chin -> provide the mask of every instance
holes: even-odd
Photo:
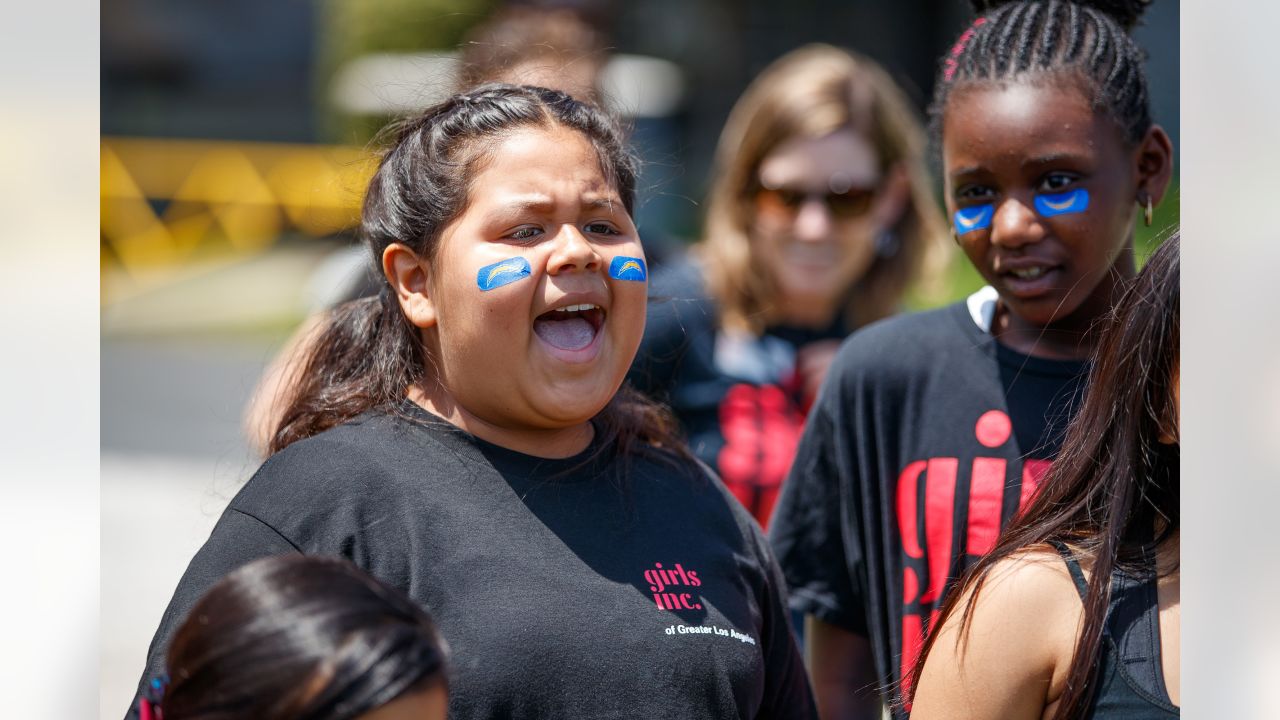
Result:
[[[1073,303],[1071,298],[1059,296],[1047,296],[1030,300],[1023,300],[1016,303],[1009,303],[1010,308],[1024,321],[1030,324],[1041,327],[1047,327],[1071,317],[1079,308],[1077,303]]]
[[[800,277],[790,276],[784,279],[779,285],[780,290],[789,298],[803,299],[810,298],[816,301],[822,301],[836,294],[833,288],[836,283],[823,275],[815,274],[807,277]]]
[[[575,393],[570,397],[560,395],[544,398],[537,406],[539,413],[557,427],[567,427],[589,421],[608,405],[614,394],[599,396],[593,394]]]

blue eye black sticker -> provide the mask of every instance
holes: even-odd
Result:
[[[488,291],[522,279],[531,275],[531,266],[525,258],[517,256],[480,268],[477,275],[477,283],[481,291]]]
[[[954,222],[957,233],[961,234],[989,227],[994,214],[994,204],[985,204],[958,209],[954,214]]]
[[[623,280],[644,282],[648,276],[644,259],[622,256],[615,256],[611,262],[609,270],[610,276],[616,279]]]
[[[1034,200],[1034,204],[1037,211],[1043,218],[1063,214],[1082,212],[1087,209],[1089,202],[1089,195],[1086,189],[1081,188],[1062,193],[1037,195]]]

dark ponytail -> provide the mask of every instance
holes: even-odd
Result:
[[[486,142],[520,128],[562,126],[582,132],[595,149],[604,175],[611,180],[628,213],[634,213],[636,163],[614,118],[598,108],[557,91],[527,86],[488,84],[454,96],[417,116],[387,128],[392,140],[372,178],[363,205],[360,233],[378,278],[384,249],[395,242],[407,245],[420,257],[431,261],[436,255],[441,234],[465,209],[469,185]],[[434,373],[417,329],[404,316],[386,278],[377,297],[352,301],[333,310],[311,342],[278,425],[272,430],[268,451],[273,453],[370,410],[396,412],[412,386],[428,381]],[[637,444],[666,447],[684,455],[670,414],[624,388],[594,420],[605,441],[617,440],[623,453]]]
[[[378,581],[344,559],[313,556],[285,555],[259,559],[230,573],[199,599],[173,637],[167,656],[168,683],[159,702],[164,720],[353,720],[402,696],[436,687],[447,688],[446,648],[430,617],[405,594]]]
[[[414,328],[403,315],[388,286],[376,296],[349,301],[331,310],[317,331],[320,335],[299,367],[291,400],[271,438],[268,452],[275,453],[293,442],[314,435],[373,408],[387,406],[392,398],[403,398],[405,392],[421,375],[424,364],[423,349]]]
[[[960,37],[951,51],[944,56],[930,111],[931,129],[935,142],[940,139],[942,120],[948,99],[952,91],[969,83],[1003,81],[1025,78],[1034,81],[1044,76],[1066,76],[1084,83],[1095,110],[1112,116],[1129,142],[1137,143],[1151,126],[1146,76],[1143,68],[1144,54],[1128,33],[1137,23],[1151,0],[1038,0],[1011,2],[1004,0],[972,0],[979,17]]]

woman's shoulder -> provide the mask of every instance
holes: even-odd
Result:
[[[337,467],[345,469],[367,467],[369,462],[393,443],[397,422],[390,415],[371,411],[311,436],[294,442],[268,457],[258,473],[284,477],[299,472],[305,475],[318,468]]]
[[[1072,573],[1061,554],[1050,545],[1039,545],[1016,551],[994,563],[974,599],[973,587],[967,588],[961,603],[972,602],[973,635],[993,637],[995,645],[1005,642],[1022,645],[1028,655],[1040,657],[1061,668],[1074,648],[1077,628],[1083,616],[1083,604]]]
[[[1058,551],[1047,545],[1038,545],[1013,552],[992,565],[979,586],[975,584],[966,585],[954,613],[944,626],[953,632],[968,610],[969,615],[968,642],[986,642],[989,637],[997,645],[1004,642],[1036,645],[1042,651],[1053,655],[1060,646],[1074,646],[1074,629],[1083,612],[1083,607],[1071,573]]]
[[[925,718],[953,717],[956,705],[968,708],[968,717],[1036,716],[1062,694],[1083,611],[1066,564],[1052,547],[1036,546],[1014,552],[993,564],[979,589],[970,584],[936,633],[915,697],[911,716]]]
[[[1071,571],[1060,551],[1050,545],[1042,544],[1016,551],[993,564],[983,594],[993,591],[999,600],[1015,602],[1038,600],[1047,601],[1066,606],[1073,605],[1069,600],[1076,598],[1075,605],[1079,605],[1075,582]],[[1088,568],[1091,564],[1086,560],[1083,567]]]
[[[933,309],[897,314],[869,324],[852,333],[845,344],[855,352],[879,357],[908,351],[909,355],[927,357],[939,349],[973,343],[974,338],[980,338],[983,334],[971,317],[964,302],[959,302]]]
[[[832,383],[855,386],[868,386],[879,391],[895,392],[903,383],[912,384],[943,366],[954,368],[965,362],[978,363],[992,360],[990,354],[983,351],[984,335],[968,316],[964,302],[943,307],[893,316],[864,326],[845,339],[831,367]]]
[[[234,500],[233,504],[273,505],[290,499],[312,503],[346,503],[367,495],[370,491],[397,487],[393,481],[404,466],[403,456],[406,452],[431,453],[430,429],[390,411],[371,411],[346,422],[291,444],[269,457],[254,474]]]

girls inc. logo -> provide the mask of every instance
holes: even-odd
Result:
[[[655,563],[653,569],[645,570],[643,574],[658,608],[671,611],[682,610],[700,610],[704,607],[694,599],[694,594],[687,592],[677,592],[678,587],[700,587],[702,583],[699,579],[696,571],[683,568],[681,564],[676,563],[673,569],[664,569],[662,563]]]

